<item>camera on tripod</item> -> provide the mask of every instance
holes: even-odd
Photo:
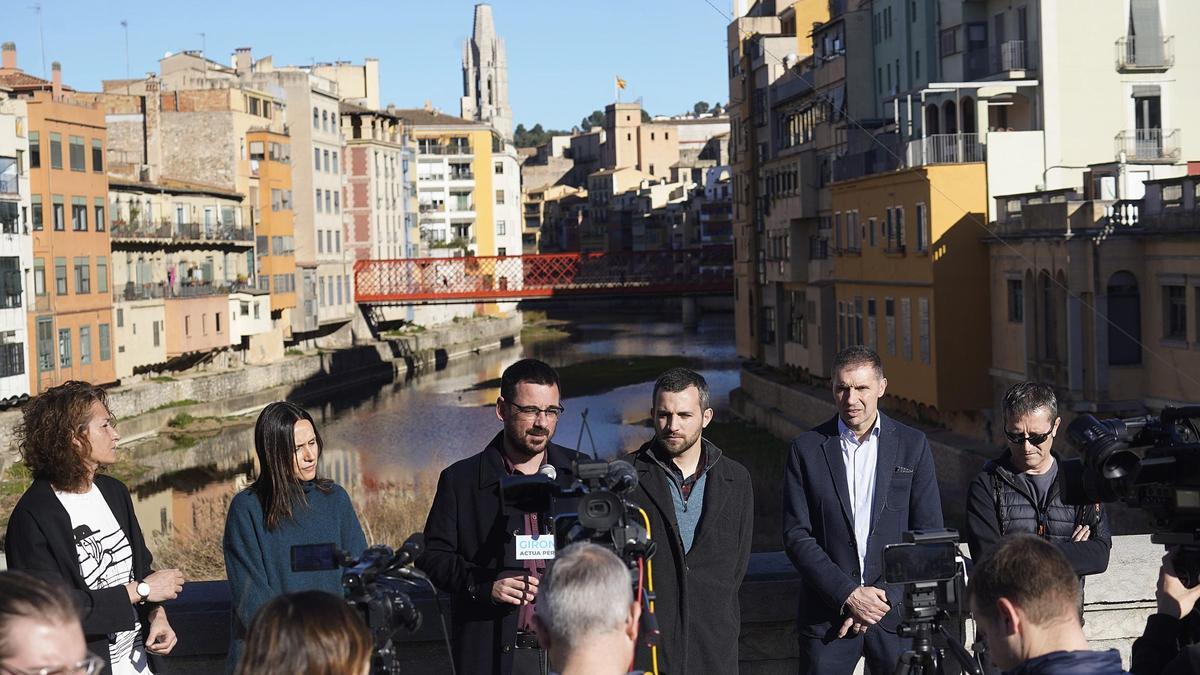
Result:
[[[901,621],[897,631],[900,636],[913,638],[913,647],[901,655],[895,671],[896,675],[939,675],[944,672],[944,650],[933,645],[934,634],[942,638],[963,671],[975,675],[982,675],[982,671],[962,643],[962,590],[964,586],[958,548],[958,531],[951,529],[912,530],[903,534],[904,543],[888,545],[884,549],[884,580],[890,584],[902,584],[904,588]],[[946,629],[952,625],[953,633]]]
[[[1200,418],[1200,406],[1165,407],[1160,416],[1145,416],[1122,419],[1099,420],[1091,415],[1080,415],[1068,425],[1068,438],[1081,457],[1062,461],[1060,469],[1064,503],[1074,505],[1119,501],[1144,511],[1154,519],[1156,531],[1151,538],[1153,543],[1178,547],[1174,554],[1175,569],[1187,587],[1195,587],[1200,580],[1200,436],[1195,422]]]
[[[424,549],[423,536],[415,533],[396,551],[385,545],[371,546],[356,558],[330,544],[295,545],[291,549],[291,568],[293,572],[325,571],[343,568],[342,585],[345,601],[362,616],[372,635],[374,643],[371,672],[380,675],[393,675],[400,672],[394,639],[400,631],[415,632],[421,625],[421,614],[413,602],[409,592],[423,575],[411,566]]]

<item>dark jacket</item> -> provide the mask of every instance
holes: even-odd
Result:
[[[790,449],[784,481],[784,503],[783,524],[784,548],[800,574],[798,630],[806,637],[835,636],[844,603],[860,583],[859,561],[850,500],[836,417],[795,439]],[[885,589],[891,608],[878,625],[889,632],[897,631],[904,587],[883,582],[883,547],[902,541],[903,531],[943,527],[941,504],[933,458],[925,435],[880,413],[880,431],[871,525],[862,577],[864,585]]]
[[[493,603],[490,597],[491,586],[501,571],[525,569],[514,557],[514,534],[523,531],[523,516],[516,513],[506,516],[503,512],[499,489],[501,478],[506,475],[502,452],[503,436],[500,432],[481,453],[455,463],[441,472],[424,532],[426,551],[417,562],[417,567],[426,572],[437,587],[452,596],[453,656],[458,673],[508,675],[512,667],[512,646],[515,641],[518,609],[516,605]],[[556,467],[560,481],[573,477],[572,464],[582,454],[552,443],[547,448],[547,462]]]
[[[629,494],[629,500],[643,507],[649,516],[652,538],[657,545],[651,560],[656,601],[655,612],[660,631],[659,672],[665,675],[709,673],[718,674],[738,673],[738,644],[741,622],[739,590],[748,565],[753,531],[753,492],[749,472],[709,441],[703,440],[706,456],[703,510],[691,548],[685,555],[666,471],[653,455],[652,442],[644,444],[631,458],[638,473],[639,485]]]
[[[1128,675],[1122,668],[1119,652],[1114,649],[1105,651],[1064,651],[1052,652],[1029,660],[1012,670],[1006,671],[1007,675]]]
[[[1111,533],[1106,510],[1098,505],[1070,506],[1063,503],[1058,479],[1051,486],[1044,505],[1040,508],[1028,485],[1014,473],[1010,454],[1006,453],[987,463],[969,486],[967,498],[966,537],[973,560],[980,560],[999,544],[1003,535],[1015,533],[1035,533],[1054,543],[1067,558],[1078,576],[1103,573],[1107,568],[1111,546]],[[1071,542],[1072,532],[1079,523],[1091,526],[1090,538],[1081,542]]]
[[[1148,617],[1145,632],[1133,644],[1132,649],[1131,672],[1135,675],[1191,675],[1200,673],[1200,645],[1192,644],[1190,634],[1195,628],[1196,618],[1193,614],[1188,620],[1181,620],[1168,615],[1156,613]]]
[[[109,634],[133,629],[135,617],[124,585],[90,591],[81,574],[69,514],[55,495],[50,481],[37,478],[22,496],[11,514],[7,529],[5,548],[8,568],[37,576],[70,589],[76,603],[81,609],[82,626],[91,652],[103,658],[109,666]],[[132,567],[136,581],[143,579],[151,573],[152,556],[146,547],[126,486],[117,479],[99,473],[94,482],[129,542],[133,558]],[[148,603],[134,607],[141,619],[143,641],[149,629],[148,613],[158,604]],[[165,673],[162,657],[147,653],[154,672]]]

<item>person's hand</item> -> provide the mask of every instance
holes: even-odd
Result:
[[[496,579],[492,586],[491,597],[492,601],[501,604],[521,605],[533,602],[537,592],[539,580],[535,577],[529,576],[522,572],[509,572]]]
[[[150,593],[146,601],[153,602],[160,602],[175,599],[182,590],[185,580],[183,573],[177,569],[166,569],[153,572],[143,580],[150,586]]]
[[[169,655],[173,648],[177,643],[177,635],[168,622],[165,609],[157,606],[151,613],[150,627],[145,642],[145,646],[148,652],[159,655]]]
[[[1177,619],[1186,616],[1192,611],[1200,597],[1200,584],[1193,588],[1186,588],[1174,569],[1171,557],[1173,553],[1169,551],[1163,556],[1156,592],[1157,609],[1158,613],[1167,615]]]
[[[1088,540],[1091,533],[1089,525],[1077,525],[1074,530],[1071,539],[1072,542],[1080,542]]]
[[[865,586],[859,586],[848,598],[845,605],[850,614],[849,618],[853,620],[849,626],[843,624],[845,629],[853,628],[855,623],[861,625],[859,632],[865,631],[867,626],[877,623],[890,609],[885,592],[880,588]]]
[[[866,632],[868,627],[867,625],[859,622],[855,617],[851,616],[846,618],[839,629],[838,638],[841,638],[851,631],[855,634],[861,634]]]

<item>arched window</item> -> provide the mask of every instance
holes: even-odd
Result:
[[[957,113],[956,106],[954,101],[946,101],[943,105],[943,125],[944,133],[951,134],[958,133],[957,118]]]
[[[938,107],[934,104],[926,105],[925,114],[925,135],[940,134],[939,113]]]
[[[1133,274],[1127,271],[1118,271],[1111,276],[1107,285],[1108,365],[1133,365],[1142,363],[1140,323],[1140,297],[1137,281]]]
[[[960,102],[961,106],[962,128],[962,133],[977,133],[975,103],[973,99],[969,97],[964,97]]]

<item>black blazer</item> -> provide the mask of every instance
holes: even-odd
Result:
[[[838,629],[839,611],[851,593],[859,586],[859,563],[845,466],[842,457],[836,417],[795,439],[790,449],[784,483],[783,533],[785,550],[800,574],[799,630],[802,635],[821,638]],[[879,623],[886,630],[894,633],[899,622],[903,588],[883,583],[883,547],[901,542],[903,531],[944,526],[935,469],[928,441],[923,433],[894,421],[880,412],[881,421],[871,525],[862,577],[864,584],[885,589],[892,609]]]
[[[631,457],[640,481],[628,499],[645,509],[651,522],[651,538],[657,545],[651,560],[656,601],[655,612],[660,632],[659,655],[660,672],[664,675],[707,673],[722,675],[738,672],[738,645],[741,623],[739,592],[749,562],[753,529],[753,491],[749,472],[739,463],[723,455],[715,445],[705,440],[707,463],[702,513],[691,548],[685,555],[666,471],[651,455],[651,443],[645,444]]]
[[[5,541],[5,552],[9,569],[22,571],[70,589],[77,605],[81,608],[82,626],[91,652],[104,658],[110,669],[108,634],[131,630],[134,626],[134,616],[126,589],[122,586],[90,591],[81,575],[69,515],[56,496],[49,481],[37,478],[21,497],[10,516]],[[134,512],[129,491],[119,480],[99,473],[93,480],[132,547],[134,579],[143,579],[151,573],[152,556],[148,550]],[[149,627],[148,613],[157,603],[135,606],[143,626],[142,635],[144,641]],[[164,673],[163,659],[157,655],[147,654],[154,672]]]
[[[459,673],[509,675],[512,667],[512,646],[515,642],[518,606],[493,603],[490,598],[491,585],[502,571],[524,569],[514,555],[514,534],[523,531],[523,517],[519,514],[504,516],[498,486],[505,475],[500,432],[481,453],[459,461],[442,471],[424,531],[426,551],[417,561],[417,567],[426,572],[437,587],[452,596],[453,659]],[[551,442],[547,450],[547,462],[555,466],[560,480],[571,480],[573,461],[585,456]]]

